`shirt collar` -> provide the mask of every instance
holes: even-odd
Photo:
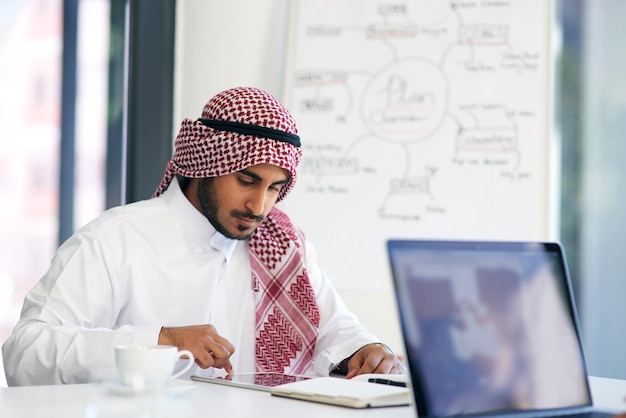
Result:
[[[185,223],[200,242],[207,243],[214,249],[222,253],[228,262],[229,261],[237,245],[244,241],[228,238],[216,230],[206,217],[195,208],[183,193],[176,178],[170,184],[167,190],[159,198],[163,198],[171,209],[179,215],[183,223]]]

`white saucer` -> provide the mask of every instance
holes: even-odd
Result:
[[[171,380],[166,387],[159,389],[137,388],[123,385],[117,381],[104,382],[102,386],[109,391],[117,395],[129,396],[142,394],[150,392],[163,391],[168,393],[185,391],[194,387],[194,382],[186,380]]]

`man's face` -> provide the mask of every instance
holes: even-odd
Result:
[[[282,189],[289,180],[289,175],[288,171],[270,164],[259,164],[237,172],[219,177],[199,179],[197,187],[197,202],[196,206],[206,217],[218,232],[229,238],[242,240],[248,238],[265,217],[274,205]]]

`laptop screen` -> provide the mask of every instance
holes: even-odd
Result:
[[[560,246],[554,243],[415,241],[391,240],[388,246],[399,311],[419,416],[446,416],[464,414],[536,410],[591,405],[583,354],[578,334],[578,325],[564,258]]]

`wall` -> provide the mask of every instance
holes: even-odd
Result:
[[[288,0],[221,0],[208,2],[201,0],[184,0],[177,2],[175,81],[175,103],[174,124],[177,131],[180,121],[185,117],[198,117],[205,103],[215,94],[225,89],[243,85],[248,85],[262,88],[281,98],[284,73],[284,62],[287,47],[286,43]]]

